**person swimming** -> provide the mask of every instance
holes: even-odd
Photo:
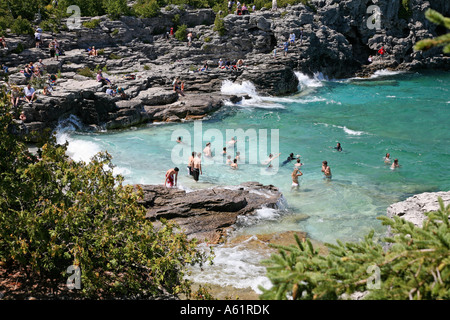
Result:
[[[340,152],[341,150],[342,152],[342,148],[340,143],[338,142],[336,147],[333,148]]]
[[[386,153],[386,155],[383,160],[384,160],[385,165],[386,164],[390,164],[391,163],[390,154],[391,153]]]
[[[279,155],[273,156],[272,152],[270,155],[269,153],[269,159],[262,163],[265,165],[269,164],[268,165],[268,168],[271,168],[272,167],[272,163],[271,162],[275,159],[277,158],[282,154],[280,153],[277,154]]]
[[[400,167],[399,162],[398,164],[398,159],[395,159],[390,168],[392,170],[393,170]]]
[[[284,166],[288,163],[295,159],[294,154],[292,153],[290,153],[289,157],[284,161],[282,162],[281,166]]]

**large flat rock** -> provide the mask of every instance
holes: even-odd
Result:
[[[271,185],[267,186],[254,182],[249,182],[241,185],[228,188],[224,187],[217,187],[189,192],[175,188],[167,188],[161,185],[140,185],[144,192],[144,198],[142,203],[147,209],[146,218],[154,221],[158,221],[163,218],[175,222],[188,237],[211,243],[220,243],[236,223],[238,216],[245,215],[252,215],[258,209],[264,207],[277,208],[282,195],[277,188]]]

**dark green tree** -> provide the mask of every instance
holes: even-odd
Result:
[[[297,246],[277,246],[279,253],[266,260],[267,274],[273,285],[269,290],[262,288],[261,299],[341,299],[357,292],[367,292],[365,299],[397,300],[410,299],[448,300],[450,296],[450,230],[449,226],[450,204],[446,207],[440,198],[440,207],[438,211],[428,213],[422,228],[417,227],[412,223],[398,217],[390,218],[380,217],[384,225],[389,225],[394,236],[383,240],[392,245],[386,252],[380,243],[374,240],[374,232],[369,233],[361,243],[348,243],[326,244],[329,250],[328,255],[321,255],[313,246],[309,240],[302,242],[297,238]]]
[[[113,175],[111,157],[106,152],[97,154],[89,163],[72,161],[66,154],[67,145],[58,145],[52,137],[42,145],[42,156],[39,160],[29,152],[25,144],[20,141],[12,116],[8,98],[4,91],[0,92],[0,260],[8,272],[22,272],[31,281],[52,280],[47,284],[54,289],[65,284],[69,275],[66,271],[69,266],[78,266],[81,270],[81,289],[73,292],[80,297],[97,298],[120,297],[154,297],[163,292],[175,295],[191,293],[190,282],[185,277],[188,264],[204,263],[207,257],[197,249],[195,240],[190,241],[170,223],[163,221],[160,227],[156,228],[145,217],[146,210],[137,201],[143,196],[140,189],[123,183],[123,177]]]
[[[443,52],[446,54],[450,54],[450,32],[441,36],[435,37],[437,38],[425,39],[420,41],[415,44],[414,48],[416,51],[421,50],[428,50],[435,47],[443,47]],[[430,21],[438,25],[445,27],[447,30],[450,29],[450,18],[444,16],[438,12],[429,8],[425,13],[426,18]]]

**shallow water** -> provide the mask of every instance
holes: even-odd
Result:
[[[236,234],[254,234],[290,231],[304,231],[313,239],[323,242],[358,241],[373,228],[381,238],[386,230],[377,217],[385,214],[389,205],[417,193],[450,189],[450,125],[450,73],[396,73],[379,72],[369,79],[352,79],[328,81],[320,77],[312,79],[298,73],[300,84],[298,93],[288,97],[260,97],[250,82],[240,84],[224,83],[223,91],[229,93],[246,93],[253,98],[236,105],[228,104],[223,110],[202,121],[171,124],[153,124],[124,131],[97,133],[81,133],[70,130],[71,126],[63,125],[58,132],[58,141],[69,140],[69,153],[74,159],[88,161],[96,152],[106,150],[112,155],[116,173],[123,174],[127,183],[162,184],[166,170],[175,166],[180,167],[179,185],[187,190],[222,185],[234,185],[247,181],[256,181],[277,186],[284,194],[286,207],[278,211],[264,209],[251,219],[242,219]],[[267,284],[263,269],[258,264],[257,253],[241,252],[237,249],[220,248],[216,265],[208,273],[193,272],[198,281],[208,278],[227,284],[238,283],[236,287],[244,285],[256,290],[257,284]],[[203,174],[196,184],[186,173],[186,162],[191,151],[202,151],[207,141],[212,141],[215,162],[203,158]],[[223,148],[233,135],[238,137],[237,149],[243,156],[236,171],[224,164]],[[291,152],[300,155],[302,164],[299,190],[291,190],[293,162],[281,167],[281,163]],[[330,166],[333,176],[332,181],[324,181],[320,166],[325,159]],[[390,153],[392,159],[398,158],[401,167],[393,170],[382,161],[386,153]],[[270,152],[281,153],[271,170],[260,163],[266,160]],[[343,151],[338,152],[332,148],[341,143]],[[177,136],[182,136],[183,144],[175,143]],[[238,129],[242,129],[248,137],[240,136]],[[229,145],[228,152],[235,152]]]

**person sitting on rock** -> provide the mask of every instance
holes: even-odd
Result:
[[[26,65],[24,68],[23,72],[24,76],[28,79],[31,79],[33,76],[33,72],[29,65]]]
[[[111,81],[108,79],[104,77],[103,78],[102,72],[103,71],[99,70],[97,72],[97,78],[96,76],[97,81],[102,83],[102,85],[111,85]]]
[[[244,15],[249,14],[247,6],[246,7],[245,2],[242,6],[242,15]]]
[[[224,62],[222,58],[220,58],[218,64],[218,68],[223,69],[224,67]]]
[[[2,44],[4,49],[7,49],[7,45],[5,37],[2,35],[2,38],[1,36],[0,40]]]
[[[96,56],[98,55],[98,51],[94,48],[96,47],[94,45],[89,52],[90,53],[87,55],[91,56]]]
[[[57,78],[57,75],[53,74],[49,74],[48,77],[48,82],[50,86],[54,86],[56,82]]]
[[[17,108],[19,104],[20,100],[20,91],[19,87],[15,86],[14,86],[11,91],[11,102],[13,105],[13,107]]]
[[[199,68],[198,71],[207,71],[208,69],[208,65],[206,61],[205,62],[203,66],[204,67]]]
[[[127,99],[127,96],[123,88],[121,87],[120,86],[117,90],[117,94],[119,94],[120,95],[122,99]]]
[[[181,88],[181,84],[179,80],[178,81],[178,77],[174,82],[173,87],[174,92],[176,92],[181,95],[184,96],[185,96],[183,90]]]
[[[24,97],[26,101],[30,104],[36,99],[36,93],[34,88],[30,86],[32,85],[30,84],[28,84],[24,89]]]
[[[48,86],[44,86],[43,90],[42,94],[43,92],[43,95],[47,96],[51,96],[51,93],[52,89]]]
[[[24,112],[25,111],[22,111],[19,116],[19,119],[23,122],[27,121],[26,120],[26,116]]]
[[[238,2],[236,11],[236,15],[242,15],[242,8],[239,2]]]
[[[243,60],[241,59],[240,58],[237,62],[236,66],[237,70],[241,70],[243,68],[244,64]]]

